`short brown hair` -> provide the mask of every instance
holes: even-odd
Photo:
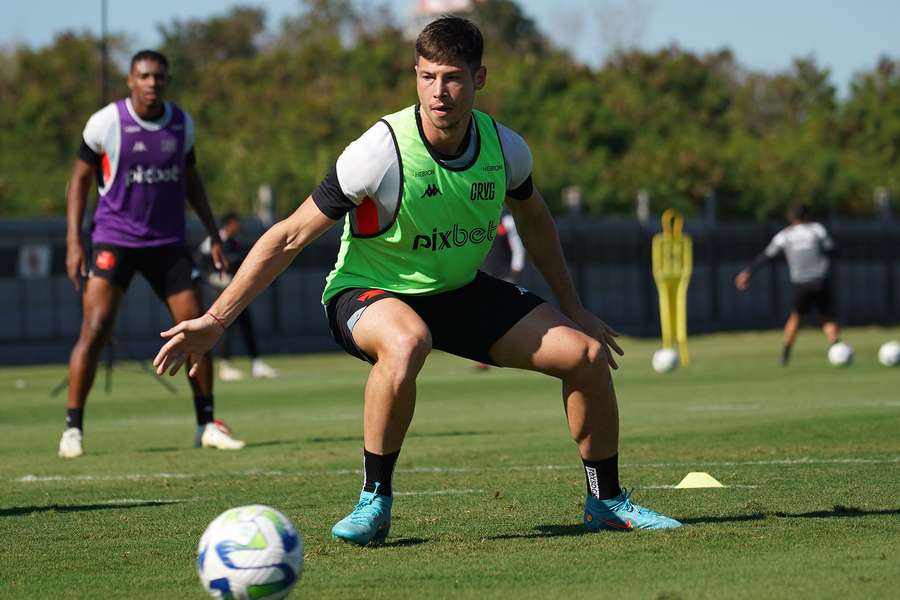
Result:
[[[421,56],[430,61],[444,64],[457,61],[465,62],[473,72],[482,65],[482,59],[484,42],[481,32],[476,25],[469,20],[461,17],[451,16],[444,16],[427,25],[418,36],[415,43],[416,63]]]
[[[809,219],[810,211],[808,205],[801,202],[790,205],[787,211],[787,216],[788,220],[806,221]]]

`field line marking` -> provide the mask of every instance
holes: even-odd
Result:
[[[268,470],[252,469],[243,471],[220,473],[133,473],[118,475],[40,475],[28,474],[9,480],[18,483],[32,483],[62,481],[111,481],[157,479],[187,479],[222,476],[230,477],[239,476],[285,476],[362,474],[362,469],[339,469],[289,472],[280,470]],[[669,463],[623,463],[621,468],[691,468],[699,466],[794,466],[840,464],[900,464],[900,456],[890,458],[879,459],[857,458],[843,458],[821,459],[805,457],[790,459],[778,459],[735,461],[700,461]],[[505,471],[534,471],[577,470],[582,467],[571,463],[570,465],[530,465],[491,467],[416,467],[395,469],[397,473],[438,473],[442,474]]]
[[[171,504],[200,501],[200,497],[179,499],[175,498],[170,499],[160,498],[151,499],[131,498],[127,498],[113,499],[93,501],[94,504],[111,505],[144,504]]]

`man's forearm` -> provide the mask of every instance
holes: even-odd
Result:
[[[87,185],[82,178],[74,177],[69,181],[67,189],[67,244],[81,243],[81,225],[83,220],[87,199]]]
[[[209,311],[226,326],[233,322],[252,300],[268,287],[277,276],[287,268],[300,251],[335,223],[320,212],[311,199],[307,199],[290,217],[275,224],[265,232],[250,250],[230,284],[214,303]]]
[[[290,249],[283,222],[275,225],[265,232],[252,248],[231,283],[208,310],[227,325],[234,321],[252,300],[268,287],[271,283],[292,261],[301,248]]]
[[[541,198],[536,198],[525,202],[537,202],[526,209],[514,211],[518,232],[531,259],[546,281],[563,312],[568,314],[583,307],[567,268],[556,226],[551,214]]]

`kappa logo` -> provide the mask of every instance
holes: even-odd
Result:
[[[426,197],[431,198],[437,196],[442,195],[442,193],[436,184],[429,184],[426,188],[421,197],[426,199]]]
[[[142,142],[144,141],[137,140],[133,146],[131,151],[135,153],[142,152],[147,152],[148,150],[147,146]]]

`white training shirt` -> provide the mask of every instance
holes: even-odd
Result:
[[[120,151],[120,141],[121,130],[118,110],[114,101],[93,114],[89,119],[83,131],[83,143],[97,158],[78,155],[89,164],[99,164],[99,157],[106,153],[110,170],[109,178],[103,182],[103,186],[100,190],[101,194],[107,192],[109,187],[115,179]],[[172,117],[173,110],[170,102],[164,101],[164,113],[159,119],[152,121],[145,120],[139,117],[134,110],[130,98],[126,98],[125,102],[127,110],[131,116],[140,126],[149,131],[156,131],[167,126]],[[195,138],[193,121],[189,113],[183,110],[185,119],[185,133],[184,154],[188,155],[194,148]]]
[[[788,264],[791,282],[797,284],[801,284],[826,278],[829,266],[829,260],[826,253],[834,249],[834,244],[824,226],[817,222],[793,224],[787,227],[775,235],[765,250],[765,255],[771,259],[783,251]]]

